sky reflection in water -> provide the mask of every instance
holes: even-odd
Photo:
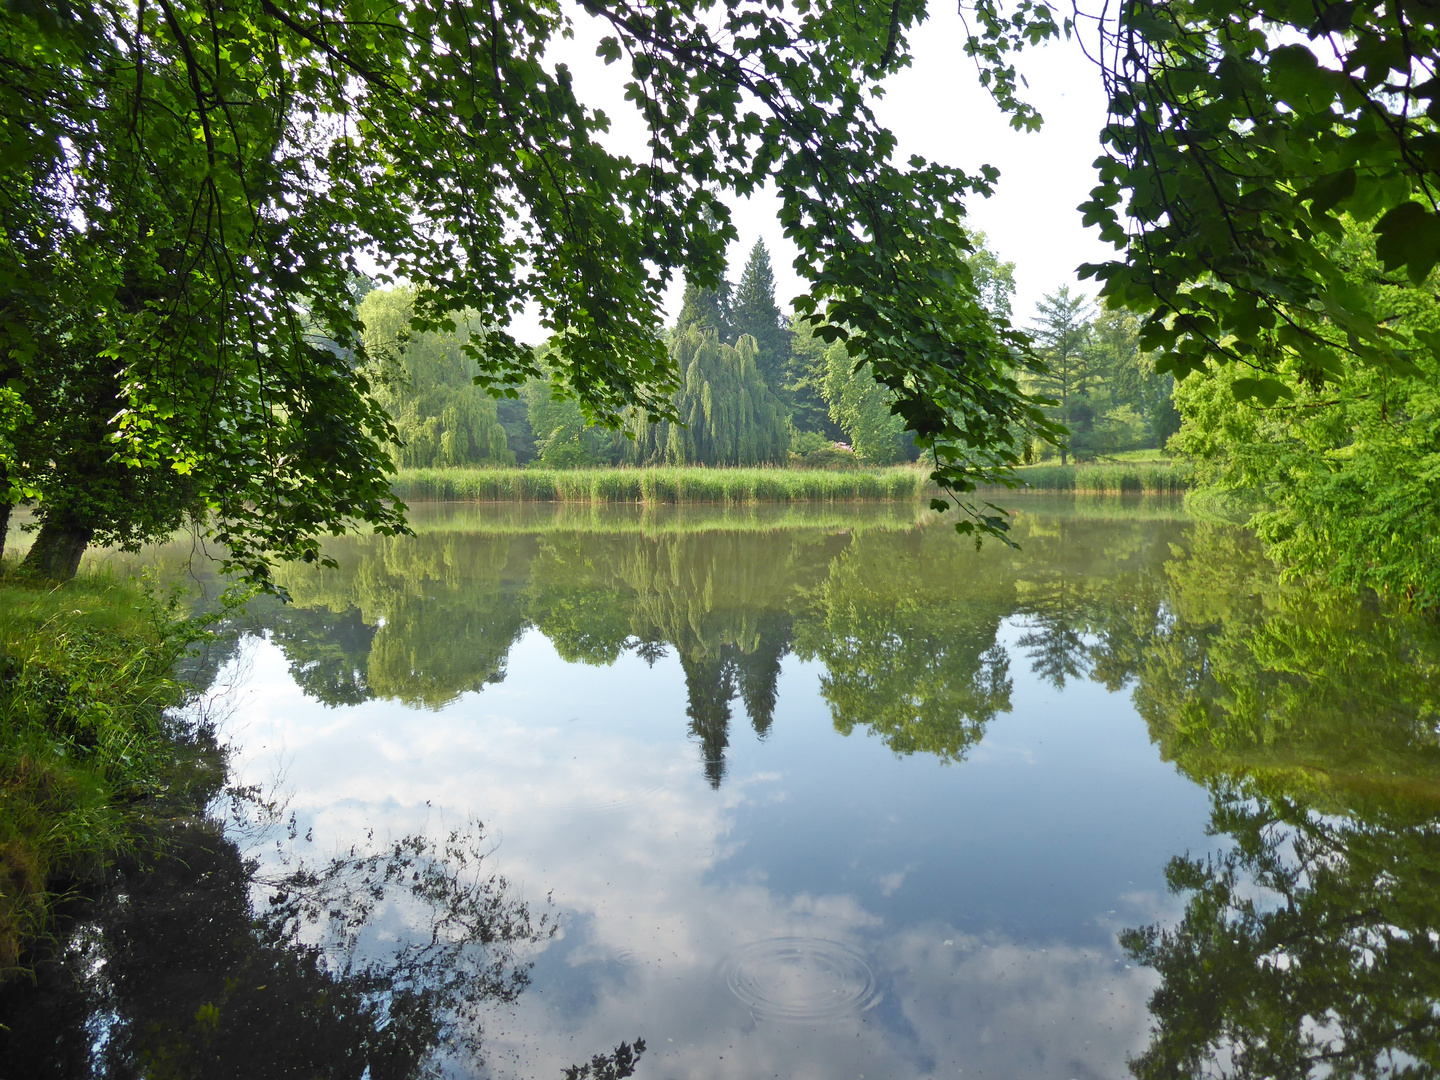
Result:
[[[1230,838],[1206,835],[1221,807],[1307,793],[1298,813],[1368,812],[1356,799],[1388,771],[1423,826],[1434,804],[1434,641],[1351,600],[1322,601],[1280,583],[1239,531],[1191,524],[1163,506],[1110,504],[1093,517],[1038,499],[1016,521],[1020,552],[973,546],[898,510],[653,515],[530,508],[422,508],[419,538],[339,541],[340,570],[289,573],[294,607],[265,609],[225,670],[236,780],[280,793],[321,854],[375,833],[396,836],[478,817],[495,847],[491,862],[530,903],[552,897],[562,931],[534,948],[531,987],[484,1022],[489,1072],[542,1078],[638,1034],[648,1042],[642,1077],[1118,1076],[1153,1042],[1147,1002],[1161,980],[1119,944],[1126,928],[1178,925],[1186,900],[1166,887],[1171,859],[1231,850]],[[1327,659],[1360,637],[1373,665],[1338,673],[1275,659],[1288,626]],[[1392,721],[1374,761],[1354,749],[1357,686],[1376,723]],[[1180,1036],[1203,1059],[1205,1033]]]

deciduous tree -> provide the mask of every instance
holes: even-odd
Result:
[[[823,332],[869,363],[917,437],[936,451],[936,477],[962,497],[965,529],[1004,530],[1005,518],[963,497],[979,483],[1005,479],[1020,453],[1015,430],[1045,423],[1020,392],[1012,362],[1018,338],[977,301],[965,261],[962,200],[995,180],[912,158],[902,166],[866,101],[880,81],[909,62],[908,36],[924,16],[923,5],[814,4],[786,11],[754,1],[581,4],[608,28],[599,54],[627,67],[627,91],[649,129],[650,151],[641,162],[608,151],[599,140],[610,120],[577,100],[569,70],[546,62],[547,44],[568,31],[568,18],[554,2],[417,3],[244,0],[221,6],[187,0],[111,8],[86,1],[52,7],[14,3],[0,17],[0,161],[5,171],[0,198],[0,382],[16,392],[5,400],[5,434],[19,431],[23,408],[38,414],[75,379],[96,383],[94,411],[65,438],[90,439],[94,456],[145,475],[140,486],[187,478],[136,534],[154,535],[189,510],[225,543],[232,565],[265,582],[272,558],[320,559],[320,537],[360,521],[390,533],[404,528],[403,508],[389,500],[384,449],[396,433],[357,367],[365,357],[348,285],[364,251],[417,289],[412,330],[439,330],[457,310],[493,329],[472,356],[487,387],[511,395],[539,371],[531,352],[502,329],[531,301],[560,339],[556,363],[591,420],[616,421],[628,407],[666,417],[679,374],[654,331],[671,273],[683,267],[698,287],[717,287],[733,230],[721,193],[749,194],[773,182],[810,291],[799,314],[827,313]],[[61,445],[6,451],[4,492],[39,491],[42,551],[125,532],[112,507],[87,506],[85,522],[68,524],[55,493],[76,486],[54,469]]]

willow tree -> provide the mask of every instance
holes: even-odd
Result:
[[[465,351],[476,335],[467,318],[459,317],[455,330],[433,330],[411,335],[410,326],[414,311],[413,289],[372,290],[360,304],[359,316],[364,326],[363,340],[372,362],[376,396],[395,423],[397,438],[391,449],[394,462],[401,467],[432,467],[477,464],[514,464],[514,455],[508,450],[506,433],[498,419],[496,401],[472,380],[473,362]]]
[[[678,332],[670,351],[685,380],[673,399],[673,412],[682,422],[648,423],[641,414],[632,419],[633,442],[627,450],[632,459],[644,463],[696,464],[737,466],[782,463],[789,448],[789,430],[783,406],[761,377],[755,340],[746,334],[732,347],[721,342],[715,330],[699,325]]]

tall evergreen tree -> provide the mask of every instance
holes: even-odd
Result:
[[[1069,427],[1071,436],[1087,431],[1093,420],[1093,410],[1089,405],[1087,391],[1095,376],[1088,347],[1091,330],[1089,299],[1083,294],[1072,294],[1069,285],[1064,285],[1043,297],[1036,307],[1039,318],[1031,329],[1047,370],[1035,378],[1035,387],[1043,394],[1056,400],[1058,404],[1046,410]],[[1062,465],[1068,462],[1069,439],[1060,444]]]
[[[798,431],[818,433],[838,442],[846,437],[843,428],[831,418],[826,392],[828,372],[827,346],[824,340],[814,335],[814,328],[807,318],[791,318],[788,343],[789,348],[783,385],[785,400],[790,409],[794,426]]]
[[[762,240],[757,240],[745,265],[734,299],[731,315],[731,323],[736,336],[747,334],[755,339],[758,349],[757,360],[761,374],[770,388],[779,394],[784,384],[784,374],[789,356],[789,334],[776,301],[774,275],[769,254]]]
[[[677,336],[692,327],[709,327],[715,329],[719,342],[728,343],[735,341],[731,317],[732,290],[727,278],[722,276],[719,287],[715,289],[696,285],[687,277],[681,312],[676,325]]]

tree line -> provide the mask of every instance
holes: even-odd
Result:
[[[515,398],[494,400],[480,388],[468,389],[465,332],[433,331],[406,338],[407,290],[379,290],[367,296],[360,310],[380,395],[400,437],[391,450],[398,467],[539,464],[559,468],[607,465],[888,465],[919,458],[920,448],[893,407],[896,397],[838,342],[825,343],[808,320],[784,315],[777,302],[769,251],[757,240],[735,286],[724,276],[716,289],[688,284],[676,324],[660,333],[682,381],[670,400],[678,419],[655,421],[639,410],[629,410],[618,431],[591,423],[578,399],[556,378],[552,342],[535,350],[544,378],[531,378]],[[1172,398],[1175,381],[1138,347],[1139,319],[1127,313],[1102,310],[1067,285],[1042,299],[1031,332],[1045,368],[1026,374],[1024,386],[1035,397],[1054,399],[1045,411],[1068,431],[1057,447],[1062,460],[1161,446],[1180,426]],[[1012,263],[1001,262],[979,233],[970,260],[987,305],[1009,318],[1015,288]],[[1044,446],[1028,433],[1030,458],[1038,459]]]
[[[1427,306],[1440,256],[1440,170],[1435,123],[1437,38],[1428,7],[1143,2],[1096,26],[1096,60],[1110,100],[1096,187],[1080,211],[1118,251],[1114,260],[1080,268],[1115,321],[1093,327],[1092,348],[1132,326],[1152,372],[1115,354],[1097,366],[1066,334],[1035,346],[991,287],[997,279],[963,220],[965,198],[991,193],[999,174],[894,158],[895,140],[863,103],[905,65],[927,7],[813,3],[797,14],[752,2],[584,6],[604,27],[599,53],[641,102],[653,152],[639,163],[604,149],[609,119],[577,98],[569,70],[545,64],[546,44],[572,31],[564,10],[525,3],[240,0],[223,7],[187,0],[124,9],[84,1],[55,6],[15,2],[0,12],[0,454],[0,520],[24,502],[37,514],[30,569],[63,580],[91,542],[135,547],[188,521],[217,540],[229,565],[265,585],[275,560],[324,560],[322,538],[360,525],[392,534],[408,528],[386,478],[395,447],[451,461],[524,441],[518,400],[539,452],[570,453],[563,415],[542,432],[529,416],[536,380],[591,427],[645,429],[636,457],[719,461],[780,455],[779,416],[791,416],[792,446],[808,457],[840,428],[858,457],[879,461],[923,451],[964,532],[1003,535],[1010,520],[976,491],[1009,483],[1038,446],[1096,453],[1164,430],[1163,375],[1182,380],[1187,446],[1214,465],[1213,484],[1251,512],[1278,556],[1435,607],[1440,570],[1440,411],[1434,392],[1438,337]],[[363,252],[411,286],[410,333],[446,336],[501,401],[494,414],[452,382],[425,383],[430,404],[409,414],[374,371],[352,285]],[[789,326],[773,320],[759,273],[730,294],[723,253],[737,237],[724,199],[773,184],[806,290]],[[1073,30],[1068,12],[1028,2],[979,5],[965,47],[997,102],[1021,128],[1040,125],[1015,68],[1015,51]],[[667,285],[682,274],[697,292],[685,333],[657,334]],[[553,334],[540,356],[505,329],[529,302]]]
[[[539,375],[528,379],[513,398],[493,398],[466,376],[474,368],[465,347],[484,348],[484,329],[461,319],[461,329],[408,334],[414,293],[406,288],[369,291],[358,308],[379,397],[397,427],[391,455],[399,467],[539,464],[559,468],[625,464],[733,466],[803,464],[889,464],[917,457],[919,450],[889,406],[895,398],[862,367],[856,371],[842,344],[826,345],[806,321],[781,314],[770,256],[762,240],[755,243],[736,286],[724,275],[715,289],[688,283],[676,324],[658,332],[680,382],[670,396],[672,418],[656,420],[640,408],[627,409],[618,429],[596,424],[564,379],[554,339],[534,350]]]

